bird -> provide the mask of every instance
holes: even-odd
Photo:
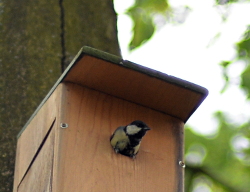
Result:
[[[142,121],[138,120],[136,120],[125,126],[121,126],[117,128],[111,136],[110,139],[111,146],[112,146],[115,152],[115,153],[119,153],[126,156],[130,157],[134,159],[138,153],[140,146],[142,138],[146,133],[148,131],[152,129],[147,126],[147,124]]]

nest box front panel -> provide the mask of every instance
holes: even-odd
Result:
[[[60,121],[62,123],[67,123],[68,127],[59,130],[57,143],[58,149],[57,166],[56,177],[54,178],[56,185],[55,190],[61,192],[76,191],[117,191],[121,192],[130,191],[151,191],[181,191],[183,176],[183,169],[179,165],[179,161],[183,161],[183,122],[160,112],[97,91],[71,83],[63,83],[63,97]],[[141,120],[147,123],[152,129],[143,138],[139,152],[135,160],[128,157],[115,153],[110,144],[109,138],[115,129],[119,126],[128,124],[134,120]]]

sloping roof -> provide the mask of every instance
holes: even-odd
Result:
[[[79,52],[48,94],[30,119],[26,125],[31,121],[34,116],[61,82],[70,82],[78,84],[122,99],[154,109],[180,119],[185,123],[206,97],[208,94],[208,90],[198,85],[189,82],[163,73],[131,62],[111,54],[85,46]],[[21,134],[22,130],[18,136]]]

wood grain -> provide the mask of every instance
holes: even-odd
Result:
[[[58,102],[60,102],[61,92],[60,85],[55,92],[51,96],[36,115],[21,135],[18,140],[16,154],[15,170],[14,189],[13,191],[17,191],[17,187],[22,179],[39,148],[45,136],[50,128],[51,124],[52,124],[56,117],[58,112],[57,110]]]
[[[167,114],[180,119],[185,123],[188,119],[204,99],[204,94],[199,93],[189,89],[186,87],[177,85],[172,82],[167,82],[134,70],[126,68],[121,65],[114,64],[107,61],[90,56],[84,55],[81,59],[76,62],[72,68],[67,74],[63,81],[66,82],[71,82],[97,90],[109,94],[153,109]]]
[[[184,170],[179,166],[178,162],[183,159],[183,130],[184,124],[181,120],[143,106],[103,93],[72,83],[62,83],[57,87],[55,91],[40,110],[19,138],[18,145],[15,178],[15,191],[44,191],[65,192],[72,191],[76,192],[87,191],[99,192],[100,191],[116,191],[123,192],[128,191],[135,192],[160,191],[179,192],[183,191],[183,180]],[[136,119],[144,121],[152,128],[143,139],[139,153],[135,160],[115,153],[112,148],[109,141],[109,137],[118,126],[126,125]],[[33,162],[32,161],[49,129],[50,125],[53,121],[52,117],[56,118],[56,122],[49,137]],[[60,123],[66,123],[70,126],[65,129],[60,128]]]
[[[52,192],[52,176],[53,168],[54,146],[55,125],[53,122],[53,127],[49,128],[51,129],[43,145],[27,173],[19,185],[17,191],[20,192]]]
[[[59,121],[68,123],[69,127],[66,129],[60,129],[56,132],[55,149],[58,155],[55,159],[53,183],[53,189],[58,192],[79,191],[91,191],[95,192],[106,191],[116,191],[123,192],[128,191],[132,192],[163,191],[182,191],[181,187],[183,180],[183,170],[178,164],[179,160],[183,160],[183,142],[179,140],[183,132],[183,122],[160,112],[99,92],[70,83],[65,83],[63,91],[64,98],[61,107],[62,114]],[[115,154],[110,145],[109,138],[112,133],[118,126],[127,124],[137,119],[144,121],[152,128],[143,139],[139,154],[135,160],[118,154]]]

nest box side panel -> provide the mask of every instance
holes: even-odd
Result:
[[[44,140],[55,120],[58,113],[58,107],[60,102],[61,92],[61,86],[58,87],[54,92],[48,99],[33,118],[21,134],[19,138],[18,138],[16,154],[15,170],[14,179],[14,190],[12,191],[17,191],[18,186],[23,179],[28,170],[31,166],[40,150]]]
[[[183,127],[184,125],[182,121],[162,113],[100,92],[71,83],[64,83],[62,113],[59,121],[68,124],[68,128],[60,129],[57,133],[55,146],[58,155],[54,160],[56,163],[53,190],[63,192],[73,191],[76,192],[86,191],[99,192],[101,191],[138,192],[166,191],[171,192],[182,191],[183,179],[183,168],[179,167],[179,162],[183,157]],[[128,124],[137,119],[144,121],[152,128],[143,139],[139,152],[135,160],[115,153],[110,144],[109,139],[114,130],[119,126]]]
[[[33,192],[38,191],[36,192],[42,191],[51,192],[52,190],[52,181],[53,175],[52,177],[53,169],[54,147],[55,124],[53,124],[53,125],[50,129],[50,130],[42,147],[40,150],[31,166],[21,182],[18,187],[18,192]]]

